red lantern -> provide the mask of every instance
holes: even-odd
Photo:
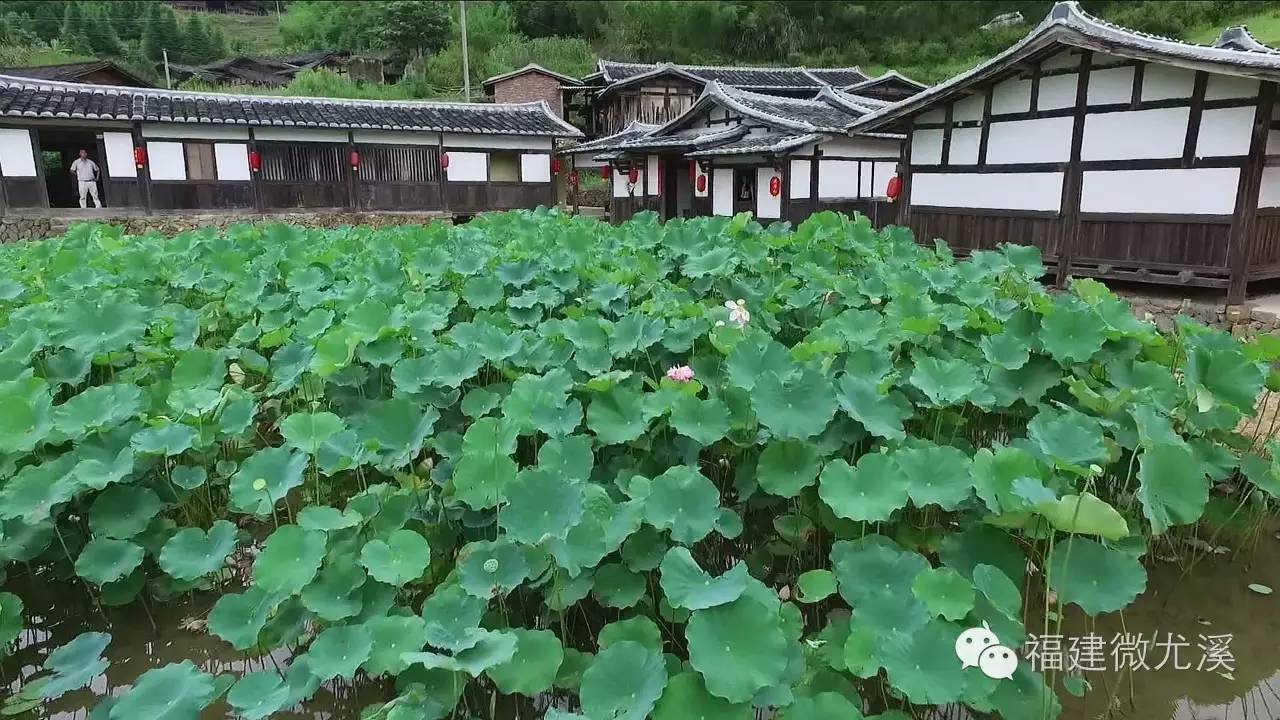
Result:
[[[349,154],[349,160],[352,170],[358,170],[361,160],[359,152],[353,149]]]
[[[147,155],[145,147],[134,147],[134,161],[137,168],[141,169],[145,167],[147,162]]]
[[[440,167],[443,169],[447,169],[449,166],[449,157],[448,153],[441,153],[440,158]]]
[[[639,172],[638,168],[632,167],[628,172],[628,183],[634,184],[638,182],[639,176]]]
[[[570,172],[570,182],[571,186],[576,187],[579,185],[579,173],[577,169],[575,169]]]
[[[698,175],[696,182],[696,187],[698,192],[706,192],[706,179],[707,179],[705,175]]]
[[[601,174],[602,178],[607,179],[611,178],[613,170],[612,165],[605,164],[601,169]]]
[[[781,191],[781,178],[777,176],[770,177],[769,186],[770,195],[776,197],[780,195]]]
[[[894,201],[900,196],[902,188],[902,179],[900,175],[895,175],[889,179],[886,191],[886,195],[890,201]]]
[[[253,150],[249,152],[248,158],[250,169],[254,172],[260,172],[262,168],[262,158],[260,152]]]
[[[561,169],[561,162],[559,157],[552,157],[551,162],[551,172],[554,174],[558,174]]]

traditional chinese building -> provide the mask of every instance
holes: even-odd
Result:
[[[775,219],[800,220],[814,212],[826,209],[864,213],[877,222],[892,217],[885,194],[899,157],[902,136],[892,133],[860,133],[851,137],[844,128],[857,119],[888,104],[885,100],[849,94],[826,85],[808,98],[793,98],[744,90],[712,80],[682,113],[660,126],[633,122],[617,133],[567,149],[575,168],[602,166],[611,184],[610,219],[621,221],[642,210],[655,210],[664,218],[749,212],[764,221]]]
[[[67,167],[83,147],[101,168],[100,192],[107,207],[145,212],[177,210],[280,210],[304,208],[343,209],[430,210],[465,213],[553,204],[552,157],[554,140],[582,134],[554,114],[546,103],[469,103],[353,100],[202,93],[85,84],[0,76],[0,214],[43,213],[79,205]]]
[[[862,116],[848,125],[852,133],[907,132],[898,223],[912,226],[921,242],[942,237],[960,252],[1007,243],[1035,244],[1061,279],[1079,275],[1178,285],[1227,288],[1230,303],[1243,300],[1247,283],[1280,276],[1280,115],[1275,100],[1280,71],[1280,51],[1262,44],[1241,28],[1228,29],[1213,45],[1197,45],[1125,29],[1087,14],[1075,2],[1062,2],[1021,41],[985,63],[903,101]]]

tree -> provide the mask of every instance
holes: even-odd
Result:
[[[144,19],[142,31],[140,35],[140,51],[143,58],[151,63],[160,63],[163,59],[163,50],[165,41],[160,13],[164,10],[157,5],[150,5]]]
[[[64,10],[62,25],[60,31],[60,37],[67,43],[77,49],[87,49],[88,41],[87,25],[85,21],[83,7],[77,2],[72,2],[67,4]]]
[[[84,21],[84,32],[94,52],[103,55],[116,56],[122,53],[123,47],[120,39],[116,32],[112,19],[107,8],[103,6],[87,5],[82,10]]]

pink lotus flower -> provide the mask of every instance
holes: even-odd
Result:
[[[686,383],[692,380],[695,375],[694,370],[690,367],[686,365],[684,366],[673,366],[666,371],[666,376],[673,381],[680,383]]]
[[[725,307],[730,310],[729,320],[739,327],[744,327],[750,320],[750,313],[746,308],[744,300],[740,299],[735,301],[729,300],[724,303]]]

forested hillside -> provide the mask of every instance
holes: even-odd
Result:
[[[470,71],[474,94],[483,78],[534,62],[576,76],[591,71],[597,58],[712,64],[860,65],[872,72],[891,67],[923,81],[935,82],[965,69],[1014,43],[1053,6],[1051,0],[1006,0],[889,2],[763,1],[731,0],[691,2],[593,0],[500,2],[467,1]],[[55,62],[86,56],[108,56],[155,77],[162,50],[167,49],[171,62],[198,63],[237,53],[261,54],[275,50],[346,49],[382,56],[390,65],[407,68],[406,80],[396,88],[362,88],[325,73],[304,73],[288,92],[327,93],[347,96],[408,97],[458,96],[463,86],[457,3],[380,0],[359,3],[307,0],[286,3],[277,37],[271,37],[271,19],[262,18],[263,35],[249,39],[222,31],[228,16],[176,13],[156,0],[64,0],[36,1],[0,0],[0,63]],[[1109,0],[1082,3],[1087,10],[1128,27],[1198,41],[1211,40],[1224,25],[1249,21],[1264,40],[1280,31],[1280,2],[1208,0]],[[997,15],[1020,12],[1024,23],[984,29]]]

